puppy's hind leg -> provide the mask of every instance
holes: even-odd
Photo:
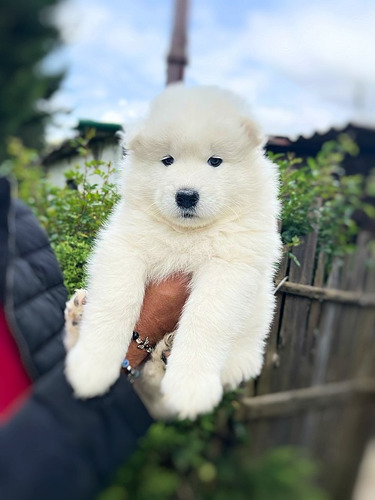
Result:
[[[135,380],[134,387],[150,413],[154,418],[161,419],[171,418],[173,414],[170,410],[164,403],[164,399],[161,392],[161,382],[168,368],[167,364],[173,342],[174,332],[165,336],[156,346],[149,359],[144,365],[142,369],[140,378]]]
[[[221,380],[223,385],[226,390],[231,390],[236,388],[240,383],[257,377],[260,373],[263,365],[266,340],[270,330],[270,326],[273,318],[274,300],[273,287],[271,279],[267,279],[259,288],[255,299],[253,312],[245,323],[234,340],[224,366],[221,376]]]
[[[80,326],[82,318],[84,307],[87,301],[87,294],[86,290],[82,289],[77,289],[74,294],[68,302],[67,301],[64,313],[65,321],[65,333],[63,341],[66,351],[69,351],[76,343],[79,337]]]

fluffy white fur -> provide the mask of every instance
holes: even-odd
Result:
[[[169,87],[153,101],[148,117],[130,134],[126,144],[128,152],[124,162],[122,197],[99,236],[89,263],[88,303],[85,307],[79,340],[67,356],[66,374],[77,396],[85,398],[105,393],[116,380],[141,308],[145,287],[149,281],[158,280],[178,271],[192,273],[191,292],[179,323],[167,370],[161,385],[165,406],[181,417],[192,417],[210,411],[221,399],[224,387],[232,388],[260,373],[263,359],[264,343],[272,319],[274,306],[273,287],[274,266],[280,255],[280,238],[277,230],[278,202],[278,176],[276,166],[264,157],[262,135],[249,114],[245,103],[232,93],[213,87],[187,87],[176,85]],[[176,192],[182,188],[196,190],[200,194],[195,217],[185,219],[175,201]],[[219,156],[224,162],[216,169],[206,162],[212,156]],[[176,161],[170,166],[164,166],[160,160],[170,154]]]

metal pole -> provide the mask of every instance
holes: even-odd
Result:
[[[167,85],[174,82],[183,81],[184,77],[184,69],[188,62],[186,53],[187,43],[187,34],[188,0],[175,0],[175,7],[173,27],[170,49],[167,58]]]

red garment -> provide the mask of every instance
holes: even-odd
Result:
[[[17,344],[14,339],[8,326],[3,308],[0,305],[0,421],[7,419],[25,398],[31,385],[31,381],[23,365]]]

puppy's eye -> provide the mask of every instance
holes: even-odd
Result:
[[[209,158],[207,162],[210,166],[215,167],[217,167],[221,165],[223,161],[222,159],[218,157],[213,156]]]
[[[169,166],[173,164],[174,162],[174,158],[171,156],[169,155],[161,159],[161,161],[165,166]]]

